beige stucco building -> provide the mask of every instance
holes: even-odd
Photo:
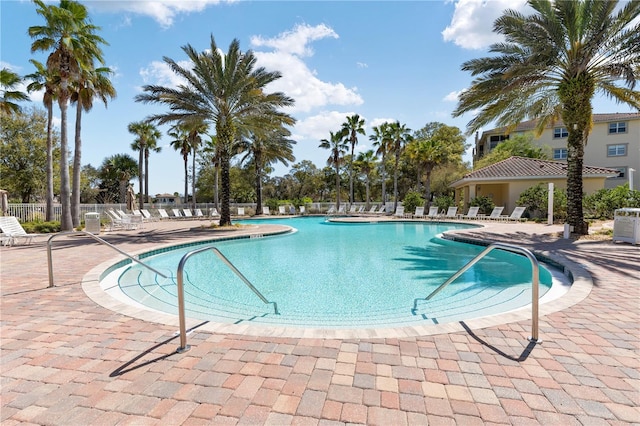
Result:
[[[505,212],[510,212],[516,207],[516,203],[521,193],[527,189],[540,183],[546,184],[553,183],[556,188],[566,189],[566,162],[535,159],[515,156],[467,174],[461,179],[451,184],[455,191],[456,203],[464,205],[464,211],[468,209],[469,203],[474,197],[483,196],[491,198],[496,206],[505,206]],[[585,193],[590,194],[604,187],[606,180],[617,175],[617,170],[583,165],[583,189]]]
[[[611,114],[593,114],[593,124],[584,153],[584,164],[618,170],[618,176],[606,179],[603,187],[610,188],[628,183],[631,175],[634,189],[640,190],[640,113],[613,113]],[[508,139],[510,135],[533,132],[535,127],[535,120],[519,123],[513,131],[507,134],[505,128],[494,129],[483,132],[481,137],[476,136],[475,147],[473,153],[474,162],[488,153],[503,140]],[[567,155],[567,142],[568,132],[561,121],[545,129],[540,137],[534,139],[534,143],[540,146],[549,146],[553,160],[566,161]]]

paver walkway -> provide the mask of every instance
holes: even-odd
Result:
[[[547,234],[559,229],[542,225],[492,224],[486,229],[464,231],[465,237],[509,242],[545,252],[558,259],[570,258],[590,271],[595,285],[586,299],[567,309],[540,318],[540,344],[534,345],[525,340],[531,323],[526,321],[455,333],[399,339],[325,339],[257,337],[196,331],[188,337],[192,350],[178,355],[175,328],[128,317],[98,306],[83,293],[80,282],[88,270],[113,257],[115,253],[82,237],[64,237],[55,243],[54,258],[56,287],[48,288],[46,248],[42,237],[33,245],[0,248],[1,283],[0,424],[83,425],[322,424],[418,425],[435,424],[532,424],[561,425],[640,424],[640,315],[640,247],[603,241],[571,241]],[[209,236],[210,232],[198,228],[202,221],[149,224],[142,230],[103,234],[106,240],[129,252]]]

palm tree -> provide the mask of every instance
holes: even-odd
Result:
[[[278,117],[278,121],[290,126],[296,121],[286,113],[278,111],[279,108],[293,105],[294,100],[279,92],[265,93],[265,87],[282,76],[279,72],[270,72],[261,67],[256,68],[256,58],[252,51],[240,52],[238,39],[232,41],[226,54],[221,53],[212,35],[208,49],[199,53],[189,45],[182,48],[192,63],[192,67],[184,67],[165,56],[164,60],[174,73],[188,81],[176,89],[160,86],[143,86],[146,93],[136,96],[137,101],[162,104],[170,108],[170,112],[153,115],[151,119],[163,123],[187,120],[215,125],[221,169],[222,194],[220,226],[231,225],[230,204],[230,161],[233,154],[233,145],[246,129],[259,123],[259,117]]]
[[[108,77],[113,71],[107,67],[101,67],[94,69],[82,69],[78,75],[78,79],[71,84],[72,91],[70,101],[76,104],[75,141],[73,161],[72,193],[71,206],[73,227],[77,227],[80,223],[80,180],[82,167],[81,162],[82,151],[81,132],[82,111],[90,111],[93,106],[93,102],[94,98],[99,98],[107,107],[107,101],[116,97],[116,91]]]
[[[209,127],[203,122],[193,122],[191,123],[187,123],[186,125],[188,132],[188,137],[189,145],[191,149],[192,153],[192,200],[193,208],[196,209],[196,190],[195,192],[196,184],[196,154],[202,142],[200,135],[206,133]]]
[[[378,126],[373,127],[374,134],[368,138],[373,142],[373,146],[377,147],[376,154],[377,155],[381,156],[381,161],[380,166],[382,186],[382,202],[386,203],[386,172],[385,168],[386,162],[386,156],[390,151],[390,146],[392,141],[390,135],[390,123],[385,122]]]
[[[157,143],[161,136],[160,131],[151,123],[144,121],[133,122],[128,125],[128,131],[137,137],[131,145],[132,150],[139,152],[138,166],[139,186],[139,206],[144,209],[144,202],[148,201],[148,159],[150,151],[160,152],[161,148],[157,147]]]
[[[319,147],[321,148],[330,150],[330,155],[327,161],[327,165],[335,167],[336,191],[336,209],[339,209],[340,205],[340,165],[342,164],[344,155],[347,151],[348,146],[341,131],[337,132],[330,132],[330,139],[322,139]]]
[[[81,69],[91,69],[94,59],[103,64],[102,52],[98,44],[107,44],[105,40],[94,33],[100,28],[89,23],[86,7],[77,2],[69,0],[61,0],[60,6],[48,6],[41,0],[33,0],[37,7],[36,12],[45,19],[46,25],[29,27],[28,33],[34,40],[31,47],[31,52],[42,51],[51,51],[47,59],[47,68],[56,71],[60,78],[57,93],[58,104],[60,108],[61,116],[60,146],[61,184],[60,196],[62,205],[61,230],[66,231],[73,229],[71,206],[68,159],[67,108],[70,97],[70,83],[78,78]]]
[[[46,169],[46,196],[45,221],[52,221],[54,216],[53,202],[54,197],[53,174],[54,165],[53,164],[53,103],[57,98],[57,88],[59,84],[59,77],[55,71],[48,69],[41,63],[33,59],[29,60],[36,68],[35,72],[26,76],[32,82],[26,87],[29,93],[44,90],[43,99],[43,103],[47,111],[47,151],[46,156],[47,160]]]
[[[431,179],[431,173],[436,166],[446,161],[447,153],[434,139],[415,139],[406,146],[406,152],[410,160],[416,165],[417,171],[418,189],[421,185],[421,180],[423,168],[426,175],[425,184],[425,201],[428,205],[431,195],[430,187]]]
[[[583,185],[582,176],[584,149],[592,123],[592,100],[597,91],[640,110],[640,92],[633,89],[640,78],[640,22],[635,22],[640,14],[640,1],[630,1],[618,8],[618,1],[565,1],[531,0],[527,2],[535,12],[528,17],[509,9],[494,22],[494,31],[505,36],[505,42],[492,45],[490,49],[494,56],[466,61],[461,68],[476,77],[470,89],[461,94],[454,116],[459,116],[467,112],[478,111],[477,115],[468,123],[468,133],[473,132],[492,122],[511,128],[522,120],[536,119],[538,133],[557,119],[561,119],[568,132],[567,149],[567,220],[577,234],[588,233],[582,209]]]
[[[174,139],[170,142],[170,146],[172,147],[181,154],[184,162],[184,200],[187,201],[188,197],[188,157],[191,151],[191,148],[189,138],[189,133],[183,125],[178,124],[171,127],[167,135]]]
[[[279,161],[288,167],[289,163],[296,160],[293,154],[293,145],[297,143],[289,138],[291,132],[283,126],[272,126],[251,134],[249,137],[242,140],[239,145],[239,149],[246,152],[241,161],[252,160],[255,170],[256,208],[256,214],[262,214],[262,186],[263,174],[266,167]]]
[[[137,177],[138,165],[134,158],[127,154],[117,154],[105,159],[101,167],[101,175],[106,179],[118,180],[119,186],[119,203],[126,203],[126,192],[130,179]]]
[[[369,209],[370,197],[370,185],[372,173],[375,171],[376,163],[376,153],[372,150],[367,150],[369,151],[359,153],[355,164],[357,169],[363,173],[364,173],[366,181],[365,185],[366,189],[366,208]]]
[[[217,137],[209,135],[209,139],[205,141],[202,151],[202,156],[204,161],[210,161],[214,168],[214,205],[217,210],[219,207],[219,198],[218,194],[219,180],[219,161],[217,141]]]
[[[354,202],[353,174],[354,152],[355,146],[358,142],[357,135],[358,133],[365,135],[364,125],[365,121],[357,113],[351,116],[347,116],[347,121],[342,124],[342,131],[344,135],[348,137],[351,149],[351,154],[349,171],[350,183],[350,203]]]
[[[393,210],[396,210],[398,202],[398,180],[399,160],[404,149],[405,144],[413,138],[410,136],[411,129],[407,128],[405,124],[400,124],[397,120],[397,122],[389,124],[389,136],[391,140],[391,153],[393,153],[395,158],[394,167],[394,205]]]
[[[2,92],[0,99],[0,113],[12,114],[20,112],[21,108],[16,102],[23,101],[29,101],[28,95],[18,90],[14,90],[16,87],[22,80],[19,75],[6,68],[2,68],[0,71],[0,85]]]

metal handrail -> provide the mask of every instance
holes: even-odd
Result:
[[[68,231],[55,234],[48,238],[47,245],[48,273],[49,273],[49,288],[54,287],[53,271],[52,252],[51,248],[53,240],[60,236],[67,235],[65,236],[74,235],[85,235],[92,238],[98,242],[111,248],[135,262],[159,275],[164,278],[168,278],[167,276],[136,258],[130,255],[113,245],[101,238],[94,235],[94,234],[84,231]]]
[[[200,249],[194,250],[184,255],[180,261],[177,272],[177,283],[178,303],[179,315],[180,337],[180,347],[176,350],[179,354],[187,351],[191,348],[187,343],[184,295],[184,283],[183,276],[184,266],[187,260],[192,256],[206,251],[211,250],[246,284],[265,304],[273,304],[275,314],[279,315],[276,302],[269,302],[251,283],[216,247],[205,247]]]
[[[502,243],[493,243],[488,246],[479,254],[475,257],[426,297],[426,300],[429,300],[452,282],[454,281],[490,252],[495,249],[500,249],[525,255],[530,260],[532,267],[532,330],[529,339],[531,341],[539,342],[538,338],[539,294],[539,265],[535,256],[527,249],[518,246]]]

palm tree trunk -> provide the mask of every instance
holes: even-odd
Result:
[[[192,200],[193,208],[195,211],[196,205],[196,193],[195,189],[196,183],[196,147],[194,143],[192,150],[193,150],[192,167]]]
[[[398,200],[398,178],[399,156],[399,149],[396,149],[395,159],[394,172],[394,204],[393,210],[394,212],[397,208]]]
[[[340,184],[339,167],[336,161],[336,209],[337,211],[340,207]]]
[[[61,155],[60,156],[60,172],[61,182],[60,195],[62,211],[61,220],[61,231],[69,231],[73,230],[73,226],[71,210],[71,200],[69,176],[68,154],[67,109],[68,98],[67,93],[67,80],[61,81],[61,92],[59,98],[59,104],[61,115],[60,146]]]
[[[146,145],[141,138],[138,148],[139,148],[138,170],[139,190],[139,202],[140,208],[144,208],[144,186],[143,188],[145,172],[144,167],[144,154]]]
[[[582,176],[584,149],[582,136],[577,131],[569,133],[567,144],[568,155],[567,166],[567,222],[574,228],[573,232],[578,234],[583,235],[588,233],[588,225],[584,221],[582,201],[583,187],[583,181]]]
[[[256,214],[259,215],[263,214],[262,209],[262,177],[261,175],[262,169],[261,165],[262,161],[262,154],[258,151],[254,152],[255,174],[255,178],[256,200]]]
[[[350,190],[349,194],[350,198],[350,204],[353,204],[354,200],[354,196],[353,177],[353,160],[355,144],[352,140],[351,146],[351,150],[350,169],[350,177],[349,175],[350,181]]]
[[[80,187],[81,165],[81,125],[82,109],[80,100],[78,99],[76,111],[75,136],[75,141],[73,163],[72,188],[71,197],[71,206],[72,222],[75,229],[80,226]]]
[[[144,183],[145,187],[144,194],[144,202],[149,202],[149,166],[148,168],[149,160],[149,151],[148,147],[145,147],[145,154],[144,177]],[[144,203],[140,203],[140,208],[144,208]]]
[[[188,201],[188,157],[184,155],[184,201],[182,202],[187,203]]]
[[[231,226],[230,201],[230,160],[228,154],[224,153],[221,157],[220,161],[221,171],[221,199],[222,197],[220,215],[221,215],[219,223],[220,226]]]
[[[382,159],[381,167],[382,187],[382,202],[385,203],[386,201],[386,179],[385,160],[385,156],[383,152]]]
[[[365,199],[366,204],[366,208],[367,210],[369,209],[370,199],[370,178],[369,174],[367,174],[366,179],[366,201]]]
[[[217,210],[219,207],[219,167],[217,163],[214,167],[215,174],[214,181],[214,203]]]
[[[431,186],[431,176],[433,168],[433,166],[427,166],[426,170],[425,189],[425,206],[429,206],[431,195],[430,184]]]
[[[53,142],[52,133],[53,111],[53,104],[52,102],[47,105],[48,120],[47,121],[47,151],[46,155],[47,159],[46,170],[46,202],[45,221],[52,221],[54,216],[53,203],[54,196],[53,173],[54,166],[53,163]]]

